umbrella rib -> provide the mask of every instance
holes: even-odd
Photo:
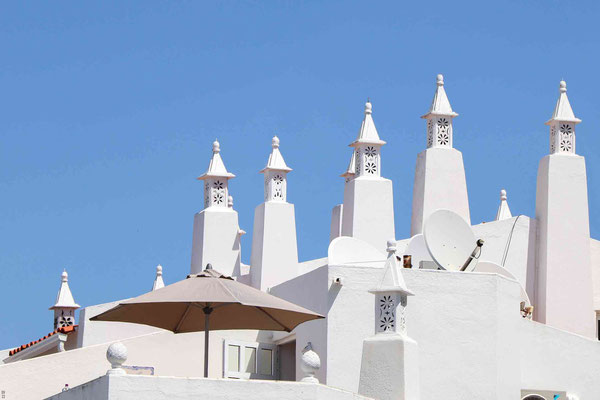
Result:
[[[282,327],[283,327],[286,332],[291,332],[291,329],[290,329],[286,326],[280,322],[266,311],[261,307],[255,307],[262,312]]]
[[[188,303],[186,308],[179,321],[176,327],[174,332],[177,334],[185,318],[189,312],[191,307],[192,303]]]
[[[237,303],[242,304],[242,303],[237,296],[236,296],[221,282],[220,278],[216,278],[218,283],[220,284],[222,288],[228,292],[237,302]]]

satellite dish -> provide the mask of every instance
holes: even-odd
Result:
[[[481,261],[474,268],[473,272],[490,273],[494,273],[508,278],[513,280],[518,281],[514,275],[505,268],[495,263],[487,261]],[[524,301],[527,306],[531,305],[530,300],[526,292],[520,282],[519,283],[521,291],[521,301]]]
[[[411,262],[414,269],[420,268],[420,261],[433,261],[426,246],[424,238],[422,234],[417,234],[411,238],[403,254],[411,256]]]
[[[425,243],[431,257],[440,267],[446,270],[457,271],[464,271],[468,266],[471,270],[477,261],[477,253],[483,242],[482,240],[476,240],[475,236],[470,226],[457,214],[449,210],[437,210],[430,215],[424,225],[423,234]]]

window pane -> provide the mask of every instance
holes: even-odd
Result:
[[[259,361],[259,373],[263,375],[272,375],[272,349],[265,349],[261,348],[259,351],[260,356]]]
[[[256,373],[256,348],[249,347],[245,347],[245,372],[250,373]]]
[[[228,370],[234,372],[239,372],[240,368],[239,358],[240,354],[240,347],[238,346],[232,345],[228,345]]]

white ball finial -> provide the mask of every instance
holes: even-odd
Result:
[[[115,342],[110,345],[107,350],[106,355],[107,359],[111,365],[111,369],[107,371],[107,375],[125,375],[126,373],[122,368],[123,363],[127,360],[127,348],[123,343],[119,342]]]
[[[162,276],[162,269],[163,269],[161,265],[159,265],[161,264],[157,265],[156,270],[156,275],[158,276]]]
[[[372,105],[370,101],[370,99],[369,98],[365,104],[365,114],[371,114],[372,112]]]
[[[506,190],[502,189],[500,192],[500,199],[504,201],[505,200],[507,200],[507,194]]]
[[[311,342],[309,342],[302,351],[301,364],[301,370],[305,373],[305,377],[301,379],[301,382],[319,383],[318,379],[315,376],[316,372],[320,369],[321,363],[320,358],[317,353],[313,350]]]
[[[274,148],[278,148],[279,146],[280,141],[278,137],[276,136],[275,135],[272,139],[272,147]]]
[[[68,272],[67,274],[66,269],[64,269],[61,275],[61,278],[62,282],[67,282],[68,280]]]
[[[220,145],[218,141],[218,140],[214,139],[216,140],[213,143],[213,152],[215,153],[219,153],[220,151]]]
[[[227,200],[227,204],[229,208],[233,208],[233,196],[229,195]]]
[[[442,74],[438,74],[436,79],[438,87],[439,86],[443,86],[444,84],[444,78]]]
[[[561,79],[559,87],[559,91],[562,93],[565,93],[567,90],[567,86],[565,81]]]

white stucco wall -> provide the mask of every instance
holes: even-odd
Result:
[[[406,317],[408,333],[419,345],[420,390],[422,399],[519,399],[521,389],[541,389],[564,390],[573,393],[592,393],[600,398],[600,384],[595,365],[600,363],[599,344],[595,341],[524,319],[519,314],[520,290],[518,282],[493,274],[463,273],[415,269],[403,271],[407,286],[417,295],[409,298]],[[374,333],[374,296],[367,291],[375,287],[381,278],[382,268],[327,266],[297,279],[297,284],[278,285],[276,294],[302,305],[318,305],[322,296],[327,295],[327,309],[315,308],[318,312],[327,312],[326,326],[312,332],[310,337],[322,358],[321,378],[324,372],[327,385],[357,392],[361,365],[362,341]],[[574,357],[569,369],[560,368],[540,354],[555,354],[558,360],[570,356],[570,349],[575,344],[581,356]],[[557,373],[548,371],[558,368],[564,376],[559,382],[552,378]],[[343,286],[332,284],[333,279],[342,278]],[[308,336],[301,325],[296,331],[301,335]],[[526,369],[540,371],[534,378]],[[529,348],[526,352],[519,350],[525,342]]]
[[[66,382],[71,387],[84,383],[104,374],[109,367],[105,354],[109,343],[104,343],[8,364],[0,365],[0,381],[8,399],[29,400],[38,400],[49,396],[61,390]],[[124,365],[154,367],[155,375],[186,377],[203,375],[204,345],[204,333],[174,334],[165,330],[141,336],[120,340],[127,346],[129,356]],[[272,336],[271,332],[239,330],[237,331],[211,331],[209,363],[209,377],[216,378],[222,377],[223,367],[223,339],[232,339],[250,342],[269,342]]]
[[[241,261],[241,253],[238,218],[238,213],[231,208],[219,207],[209,207],[194,215],[191,267],[191,274],[200,273],[208,263],[212,264],[213,268],[226,275],[231,276],[237,276],[241,275],[240,265]]]
[[[417,295],[409,298],[406,317],[408,333],[419,345],[420,392],[423,399],[505,399],[518,398],[521,389],[543,389],[562,390],[577,394],[583,399],[600,397],[599,367],[600,363],[600,345],[596,341],[523,319],[518,312],[519,288],[517,282],[492,274],[464,273],[414,269],[402,271],[408,287]],[[367,291],[379,283],[383,269],[373,267],[323,266],[272,289],[274,294],[326,315],[328,319],[302,324],[296,330],[296,372],[298,378],[302,377],[299,353],[309,340],[321,358],[322,366],[317,375],[322,383],[350,391],[358,391],[363,340],[374,333],[374,296]],[[0,366],[0,381],[9,399],[40,399],[57,392],[67,383],[72,387],[102,375],[109,366],[105,359],[106,343]],[[164,331],[122,340],[128,348],[129,356],[126,365],[153,366],[157,375],[186,377],[202,375],[203,333],[175,334]],[[242,331],[218,331],[211,334],[210,377],[221,377],[223,361],[223,338],[265,342],[273,340],[270,332]],[[332,282],[341,277],[342,286]]]
[[[519,353],[521,362],[521,378],[525,389],[545,389],[560,390],[576,395],[580,399],[600,399],[600,342],[573,334],[543,324],[521,320],[519,324],[519,340],[511,350]]]
[[[600,311],[600,241],[594,239],[590,239],[591,268],[592,270],[593,294],[594,296],[594,310]]]
[[[503,324],[518,320],[519,289],[512,283],[507,284],[507,280],[491,275],[449,273],[440,271],[428,271],[410,270],[404,273],[407,285],[417,295],[409,298],[406,317],[407,321],[408,335],[418,342],[420,351],[421,397],[426,398],[464,399],[469,398],[512,398],[519,395],[518,369],[511,381],[503,371],[504,380],[499,378],[499,370],[503,363],[502,357],[510,357],[511,353],[498,353],[498,336]],[[360,370],[360,358],[363,340],[374,333],[374,296],[364,288],[375,288],[381,277],[382,269],[332,267],[330,273],[344,276],[344,285],[336,297],[336,301],[329,316],[328,345],[329,366],[327,384],[356,391]],[[503,308],[508,308],[508,304],[513,304],[510,317],[498,312]],[[506,292],[503,297],[496,296],[500,286]],[[518,363],[512,362],[511,372]],[[334,367],[330,359],[338,360]]]
[[[9,348],[11,349],[0,350],[0,365],[3,364],[3,360],[9,356],[9,352],[14,348]]]
[[[584,157],[572,154],[555,153],[544,157],[540,161],[538,170],[536,196],[536,218],[538,222],[537,288],[536,292],[534,318],[538,321],[592,338],[596,337],[596,320],[593,304],[593,300],[587,184],[585,161]]]
[[[393,195],[393,188],[392,181],[381,177],[374,178],[362,176],[349,181],[345,186],[342,219],[342,235],[357,238],[367,242],[382,252],[385,252],[387,240],[395,238]]]
[[[145,325],[129,323],[121,323],[97,321],[90,321],[91,318],[118,305],[127,299],[91,306],[82,309],[79,313],[79,321],[77,347],[81,347],[116,341],[155,332],[164,331],[161,329]]]
[[[438,209],[447,209],[459,214],[470,225],[470,214],[466,181],[462,152],[452,148],[439,148],[435,147],[426,149],[417,155],[413,192],[411,227],[411,236],[422,233],[423,225],[431,213]]]
[[[183,400],[201,399],[222,400],[240,399],[253,400],[294,400],[298,399],[315,400],[358,400],[367,398],[352,393],[315,383],[231,380],[219,380],[194,378],[155,377],[149,376],[103,376],[93,381],[51,397],[51,400]]]
[[[327,257],[323,257],[325,258],[316,259],[303,262],[299,263],[298,270],[298,276],[304,275],[305,274],[309,272],[324,266],[328,264],[328,260]]]
[[[338,204],[332,208],[332,213],[330,227],[330,243],[334,239],[342,235],[342,231],[343,209],[343,204]]]
[[[327,315],[330,305],[330,283],[328,279],[328,266],[322,266],[296,278],[272,288],[270,292],[272,294],[302,306],[323,315]],[[313,344],[313,350],[320,356],[321,362],[321,367],[316,376],[322,384],[326,381],[326,372],[328,363],[327,350],[328,346],[327,335],[327,320],[320,320],[310,321],[300,325],[294,331],[296,335],[296,377],[298,381],[304,376],[300,367],[301,359],[300,355],[302,350],[309,341]],[[336,287],[332,287],[331,290],[335,291]]]
[[[252,241],[251,266],[250,270],[252,286],[265,291],[269,288],[286,281],[298,275],[298,256],[294,205],[286,202],[269,201],[261,204],[255,208],[253,237]]]

